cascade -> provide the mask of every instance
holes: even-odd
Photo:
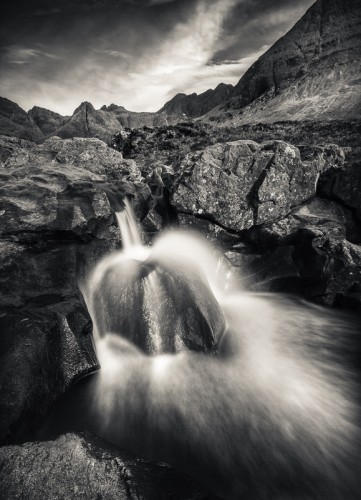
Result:
[[[349,323],[335,313],[288,297],[229,289],[227,277],[229,272],[218,253],[208,242],[193,234],[175,230],[162,233],[151,247],[143,245],[130,205],[126,203],[123,212],[117,215],[124,248],[106,257],[97,264],[89,279],[85,297],[94,325],[95,339],[101,370],[73,388],[57,408],[47,429],[48,435],[67,430],[87,430],[137,454],[176,466],[191,475],[212,493],[226,499],[341,499],[357,499],[360,491],[361,449],[359,386],[356,375],[350,362],[357,340]]]

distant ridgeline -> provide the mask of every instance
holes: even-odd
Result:
[[[0,98],[0,134],[17,137],[38,142],[51,135],[56,135],[62,138],[81,137],[95,137],[106,141],[126,128],[155,127],[165,126],[196,119],[219,126],[277,122],[290,120],[295,121],[356,120],[361,118],[361,3],[357,0],[318,0],[287,34],[281,38],[250,67],[235,86],[220,83],[215,89],[199,94],[177,94],[157,112],[132,112],[113,104],[97,110],[89,103],[84,102],[75,110],[72,116],[64,116],[36,106],[27,113],[9,99]]]

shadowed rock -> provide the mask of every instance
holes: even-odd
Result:
[[[151,202],[150,189],[141,181],[142,177],[134,162],[123,160],[122,155],[96,139],[73,139],[64,141],[54,137],[39,145],[18,139],[3,137],[0,141],[1,151],[0,225],[2,262],[0,268],[1,349],[0,388],[0,440],[9,442],[24,439],[39,422],[53,400],[73,382],[83,375],[98,368],[90,334],[91,328],[90,319],[78,286],[91,267],[105,254],[119,246],[120,240],[113,213],[102,184],[117,185],[120,192],[132,194],[137,212],[146,216]]]
[[[214,498],[202,492],[194,482],[186,476],[164,464],[153,463],[118,450],[99,439],[88,434],[65,434],[53,441],[28,443],[18,446],[7,446],[0,449],[0,466],[2,470],[0,481],[0,497],[5,500],[20,498],[35,500],[42,498],[53,500],[65,498],[71,500],[87,499],[130,500],[205,500]]]

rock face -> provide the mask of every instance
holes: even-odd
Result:
[[[335,1],[318,0],[289,32],[269,49],[245,74],[234,89],[234,98],[230,106],[237,109],[250,105],[242,114],[240,118],[241,122],[260,121],[270,121],[312,119],[344,119],[361,118],[361,82],[359,76],[361,68],[361,6],[357,0]]]
[[[108,142],[111,137],[122,129],[120,124],[113,114],[96,110],[89,102],[84,102],[75,110],[71,118],[62,126],[56,130],[55,135],[65,139],[75,137],[94,137]]]
[[[35,141],[39,141],[42,137],[42,133],[32,118],[22,109],[15,103],[5,98],[0,97],[0,134],[3,134],[28,140]]]
[[[75,139],[64,141],[58,138],[49,139],[39,146],[29,142],[3,137],[1,141],[1,220],[0,224],[2,260],[0,273],[1,331],[1,354],[0,439],[11,441],[20,439],[28,432],[31,425],[35,426],[54,398],[80,376],[97,369],[98,365],[92,344],[90,320],[77,285],[97,259],[119,245],[119,235],[114,223],[114,214],[102,185],[110,183],[117,186],[121,193],[130,192],[140,213],[147,214],[146,204],[150,199],[150,190],[145,184],[138,183],[142,176],[133,161],[123,160],[122,156],[97,139]]]
[[[359,167],[352,155],[347,159],[343,150],[336,146],[295,147],[282,141],[269,141],[259,144],[249,141],[237,141],[208,147],[202,151],[187,155],[178,167],[171,191],[170,201],[177,214],[180,224],[196,228],[228,249],[227,256],[236,270],[233,278],[256,290],[293,291],[318,302],[330,304],[338,304],[357,309],[361,296],[361,248],[361,220],[359,212]]]
[[[260,145],[250,141],[237,141],[229,143],[216,145],[186,158],[180,168],[180,174],[173,192],[172,201],[178,211],[189,213],[207,218],[222,226],[232,230],[239,231],[280,219],[289,213],[292,208],[303,203],[315,195],[318,176],[325,169],[330,168],[329,159],[334,160],[333,155],[342,163],[344,158],[342,151],[335,148],[320,148],[319,153],[307,161],[302,161],[299,149],[281,141],[269,141]]]
[[[41,107],[34,106],[28,113],[40,130],[45,137],[49,136],[55,132],[67,122],[71,118],[68,116],[63,116],[59,114]]]
[[[104,498],[111,500],[136,500],[140,499],[155,500],[169,499],[180,500],[204,500],[212,498],[200,491],[196,485],[187,477],[164,464],[152,463],[117,450],[91,435],[66,434],[53,441],[29,443],[18,446],[8,446],[0,449],[0,467],[2,471],[0,479],[0,497],[5,500],[24,498],[31,500],[46,498],[50,500]]]

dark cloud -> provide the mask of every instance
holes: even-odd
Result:
[[[89,100],[97,106],[114,102],[138,110],[157,109],[177,91],[200,92],[221,82],[236,83],[248,66],[272,43],[289,29],[310,4],[310,0],[295,0],[291,5],[284,0],[268,1],[260,0],[26,0],[16,0],[7,3],[2,10],[0,54],[0,76],[1,94],[17,102],[27,109],[36,104],[69,114],[82,100]]]
[[[288,0],[242,0],[237,2],[225,20],[223,30],[222,37],[223,43],[221,48],[215,52],[212,59],[214,63],[228,59],[239,59],[245,57],[258,48],[271,45],[287,32],[314,2],[314,0],[294,0],[291,2]]]

